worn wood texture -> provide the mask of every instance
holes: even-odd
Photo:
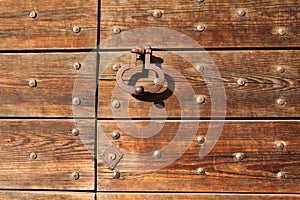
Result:
[[[130,62],[130,53],[120,52],[104,52],[100,54],[101,61],[99,83],[99,101],[98,116],[105,118],[148,118],[151,111],[151,117],[161,117],[164,109],[168,118],[195,117],[195,108],[200,110],[198,117],[217,117],[224,116],[224,109],[226,112],[226,117],[245,117],[243,118],[256,117],[264,118],[273,117],[299,117],[300,108],[299,104],[300,52],[291,50],[273,51],[214,51],[206,52],[186,51],[164,52],[154,51],[152,61],[162,68],[166,75],[165,88],[170,88],[159,94],[150,94],[142,96],[132,96],[120,89],[116,83],[116,73],[111,67],[115,64],[119,64],[124,65]],[[152,84],[155,77],[150,73],[149,78],[131,78],[143,71],[140,65],[136,70],[132,70],[125,73],[123,77],[133,85]],[[194,105],[198,95],[204,95],[206,103]],[[122,105],[118,108],[111,108],[111,101],[115,99],[119,100]],[[225,108],[216,110],[213,114],[211,109],[222,103],[223,100],[227,107]],[[245,85],[241,86],[237,83],[240,78],[245,79]],[[284,105],[277,104],[277,99],[285,99]],[[198,65],[203,69],[199,74],[196,69]],[[192,87],[192,93],[187,93],[187,87]],[[283,67],[283,73],[277,71],[278,67]],[[188,105],[183,108],[183,103]],[[154,104],[159,105],[154,108]]]
[[[0,46],[0,50],[11,50],[34,49],[74,49],[95,48],[97,44],[97,0],[79,0],[57,1],[59,0],[31,1],[24,0],[18,1],[9,0],[7,1],[0,1],[0,37],[1,41]],[[73,32],[74,25],[80,27],[80,32],[78,33]],[[31,11],[36,12],[36,17],[32,19],[29,15]]]
[[[93,53],[49,53],[41,54],[37,53],[21,54],[10,53],[12,54],[0,54],[0,72],[1,76],[0,81],[0,117],[93,117],[95,112],[95,83],[96,55]],[[75,97],[80,98],[81,102],[79,106],[72,106],[72,99]],[[36,80],[37,84],[36,87],[30,87],[28,82],[32,79]],[[81,67],[78,71],[72,67],[75,62],[81,63]]]
[[[278,194],[280,195],[272,194],[209,194],[201,193],[203,194],[195,193],[190,193],[186,194],[180,193],[155,193],[157,194],[149,193],[97,193],[97,200],[133,200],[137,199],[150,200],[156,199],[157,200],[175,200],[179,199],[192,200],[204,199],[211,200],[221,200],[225,199],[236,200],[255,199],[260,200],[271,200],[292,199],[300,199],[300,196],[298,195]]]
[[[26,120],[2,119],[0,123],[0,187],[2,189],[46,189],[69,190],[93,190],[95,178],[93,153],[94,151],[94,128],[95,124],[94,120]],[[72,172],[79,172],[79,180],[74,180],[71,176]],[[78,136],[72,135],[72,128],[77,128],[80,132]],[[32,152],[37,154],[36,159],[32,159],[30,156]]]
[[[292,193],[299,193],[300,177],[300,150],[299,146],[300,138],[299,131],[300,121],[226,121],[222,128],[222,121],[141,121],[133,121],[120,120],[116,121],[98,121],[98,155],[102,154],[108,141],[112,139],[111,133],[117,130],[121,136],[119,140],[112,141],[124,155],[116,168],[112,170],[105,164],[99,155],[98,159],[98,191],[144,191],[221,192],[227,192]],[[206,137],[205,143],[200,146],[197,142],[197,138],[202,135]],[[122,176],[118,179],[112,178],[112,171],[119,171]],[[237,153],[244,153],[244,160],[238,161],[235,157]],[[276,142],[280,141],[286,146],[281,150],[276,148]],[[152,154],[157,150],[161,150],[161,158],[155,158]],[[205,175],[196,174],[199,167],[205,169]],[[281,178],[277,175],[279,171],[284,174]]]
[[[95,198],[95,194],[90,193],[86,193],[66,192],[39,192],[21,191],[0,191],[0,200],[43,200],[47,199],[56,200],[94,200]]]
[[[121,30],[121,35],[126,33],[126,31],[137,28],[158,27],[175,30],[181,33],[171,39],[174,42],[167,47],[183,47],[186,42],[181,40],[183,34],[187,35],[199,43],[203,48],[223,48],[228,47],[232,48],[247,47],[295,47],[300,45],[299,34],[299,24],[297,21],[300,15],[299,8],[299,2],[296,0],[276,1],[272,0],[263,0],[258,3],[248,0],[244,1],[234,0],[222,0],[204,1],[201,3],[195,0],[188,0],[184,1],[176,0],[173,1],[161,0],[150,1],[142,3],[136,0],[126,0],[122,1],[114,0],[105,0],[101,2],[101,24],[100,28],[101,40],[103,42],[114,35],[113,28],[118,26]],[[146,41],[152,41],[148,45],[164,48],[164,40],[169,40],[170,38],[158,34],[142,35],[138,38],[133,34],[129,40],[133,40],[141,42]],[[152,12],[159,9],[163,15],[159,18],[152,17]],[[197,25],[205,25],[205,30],[201,32],[197,31]],[[279,28],[285,29],[285,35],[281,36],[277,33]],[[237,15],[237,11],[242,9],[246,12],[244,16]],[[125,48],[116,42],[114,48]],[[127,37],[122,39],[126,44]],[[107,48],[106,44],[103,48]]]

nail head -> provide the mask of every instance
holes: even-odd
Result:
[[[80,177],[79,173],[77,172],[72,172],[71,177],[73,180],[78,180]]]
[[[115,172],[112,173],[112,177],[115,179],[119,179],[120,177],[120,172],[115,171]]]
[[[197,25],[197,31],[202,32],[205,30],[205,26],[201,24],[199,25]]]
[[[120,138],[120,133],[115,131],[113,132],[112,133],[112,137],[115,141],[116,140]]]
[[[235,157],[237,161],[241,161],[245,158],[245,154],[243,153],[237,153],[236,152]]]
[[[279,34],[277,35],[283,36],[287,33],[286,32],[284,28],[278,28],[277,33]]]
[[[72,100],[72,104],[76,106],[80,105],[81,101],[78,97],[74,97]]]
[[[278,98],[276,101],[277,104],[282,106],[283,105],[285,104],[285,100],[281,98]]]
[[[118,27],[114,27],[113,30],[114,35],[115,34],[119,34],[121,31],[122,30]]]
[[[196,99],[196,102],[200,104],[201,104],[205,103],[206,99],[204,95],[198,95]]]
[[[37,81],[34,79],[30,79],[28,84],[29,84],[30,87],[36,87],[37,85]]]
[[[152,17],[159,18],[162,16],[162,11],[158,10],[156,10],[152,12],[154,13],[152,15],[154,16]]]
[[[79,62],[75,62],[74,64],[73,62],[73,67],[75,70],[79,70],[81,68],[81,64]]]
[[[32,159],[36,159],[37,158],[37,154],[35,152],[31,152],[33,153],[30,153],[29,157]]]
[[[205,137],[203,136],[198,136],[197,139],[197,143],[199,144],[203,144],[205,141]]]
[[[34,18],[38,15],[37,14],[35,11],[31,11],[29,14],[29,17]]]
[[[115,108],[119,108],[120,106],[120,102],[118,100],[114,100],[111,102],[111,106]]]
[[[160,158],[161,156],[161,152],[158,150],[157,150],[153,152],[153,156],[156,158]]]
[[[205,175],[205,169],[201,168],[198,168],[197,170],[197,174],[201,175]]]
[[[73,32],[75,33],[79,33],[81,30],[82,29],[78,26],[73,26]]]
[[[74,136],[78,136],[80,132],[78,129],[74,128],[73,130],[72,128],[72,133]]]
[[[244,86],[246,84],[246,80],[244,78],[240,78],[237,80],[237,84],[240,86]]]

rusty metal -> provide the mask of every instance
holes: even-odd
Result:
[[[30,79],[28,83],[29,86],[32,87],[36,87],[37,85],[37,81],[34,79]]]
[[[245,158],[245,154],[243,153],[236,153],[235,156],[235,158],[237,161],[241,161]]]
[[[73,26],[73,29],[72,29],[74,33],[79,33],[81,30],[82,29],[78,26]]]
[[[78,136],[80,132],[78,129],[74,128],[73,130],[72,128],[72,133],[74,136]]]
[[[37,154],[35,152],[31,152],[29,156],[31,159],[36,159],[37,158]]]
[[[198,136],[197,139],[197,143],[199,144],[203,144],[205,141],[205,137],[203,136]]]
[[[106,144],[106,149],[104,151],[100,156],[103,160],[105,164],[106,163],[110,169],[114,169],[120,161],[122,159],[123,155],[121,151],[119,150],[115,144],[111,142],[107,146]]]
[[[37,17],[37,13],[35,11],[31,11],[28,16],[32,18],[36,18]]]
[[[199,95],[198,97],[197,95],[196,102],[200,104],[206,103],[205,102],[206,100],[204,95]]]
[[[78,97],[74,97],[72,100],[72,104],[76,106],[80,105],[81,101]]]
[[[197,24],[197,31],[202,32],[205,30],[205,26],[203,24],[199,24],[198,26]]]
[[[71,174],[71,178],[74,180],[78,180],[80,178],[80,174],[77,172],[72,172]]]
[[[201,175],[205,175],[205,169],[203,168],[198,168],[196,171],[197,174]]]
[[[120,133],[115,131],[113,133],[112,131],[112,135],[111,133],[113,139],[116,140],[120,138]]]
[[[144,94],[146,92],[155,93],[159,91],[163,86],[165,77],[163,71],[157,66],[150,63],[152,54],[152,51],[150,47],[145,47],[147,48],[139,49],[135,48],[131,50],[132,56],[131,64],[122,66],[118,71],[116,76],[116,80],[119,87],[125,91],[131,94],[140,95]],[[147,70],[152,70],[156,72],[157,76],[156,84],[154,84],[151,86],[130,86],[124,83],[122,77],[125,72],[126,71],[131,69],[132,68],[137,67],[137,60],[139,60],[142,54],[143,56],[144,54],[144,69]]]
[[[73,62],[73,67],[75,70],[79,70],[81,68],[81,64],[79,62],[75,62],[74,64]]]

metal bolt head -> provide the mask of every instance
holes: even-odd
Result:
[[[37,85],[37,81],[34,79],[30,79],[28,83],[29,86],[32,87],[36,87]]]
[[[278,73],[283,73],[285,70],[286,69],[282,66],[278,66],[276,70]]]
[[[244,78],[240,78],[237,80],[237,84],[240,86],[244,86],[246,84],[246,80]]]
[[[116,140],[120,138],[120,133],[115,131],[113,132],[112,133],[112,137],[115,141]]]
[[[31,18],[36,18],[37,17],[37,13],[35,11],[31,11],[28,16]]]
[[[279,141],[275,143],[275,145],[276,149],[281,150],[283,150],[285,146],[285,144],[283,142]]]
[[[114,64],[112,67],[112,68],[114,71],[118,71],[121,67],[122,66],[118,64]]]
[[[82,29],[78,26],[73,26],[73,29],[72,29],[74,33],[79,33],[81,30]]]
[[[119,179],[120,177],[120,172],[115,171],[115,172],[112,173],[112,177],[115,179]]]
[[[283,172],[279,172],[278,171],[277,176],[279,179],[284,179],[286,176],[287,175]]]
[[[33,153],[30,153],[29,157],[32,159],[36,159],[37,158],[37,154],[35,152],[31,152]]]
[[[114,108],[119,108],[120,106],[120,102],[118,100],[114,100],[111,102],[111,106]]]
[[[204,71],[204,66],[200,64],[197,64],[199,65],[195,65],[197,66],[195,67],[198,72],[200,73]]]
[[[276,101],[277,104],[281,106],[285,104],[286,103],[284,99],[280,98],[279,97]]]
[[[81,64],[79,62],[75,62],[74,64],[73,62],[73,67],[75,70],[79,70],[81,68]]]
[[[242,9],[240,9],[237,11],[237,15],[241,16],[245,16],[246,15],[246,11]]]
[[[158,150],[157,150],[153,152],[153,156],[156,158],[160,158],[161,156],[161,152]]]
[[[235,157],[237,161],[241,161],[245,158],[245,154],[243,153],[237,153],[236,152]]]
[[[113,31],[114,34],[118,34],[121,33],[121,29],[118,27],[114,27],[112,31]]]
[[[162,11],[158,10],[154,10],[156,11],[153,11],[152,15],[154,16],[152,17],[159,18],[162,16]]]
[[[140,95],[142,95],[144,92],[144,87],[142,86],[137,86],[135,89],[135,94]]]
[[[206,103],[205,102],[206,100],[204,95],[199,95],[198,97],[197,95],[196,102],[200,104]]]
[[[72,128],[72,133],[74,136],[78,136],[80,132],[78,129],[74,128],[73,130]]]
[[[205,137],[203,136],[198,136],[197,139],[197,143],[199,144],[203,144],[205,141]]]
[[[198,25],[197,26],[197,31],[202,32],[205,30],[205,26],[202,24]]]
[[[197,174],[201,175],[205,175],[205,169],[203,168],[198,168],[196,171]]]
[[[72,104],[76,106],[80,105],[81,101],[78,97],[74,97],[72,100]]]
[[[283,28],[278,28],[277,33],[279,34],[277,35],[284,36],[286,34],[286,30]]]
[[[79,173],[77,172],[72,172],[71,174],[71,178],[74,180],[78,180],[80,177]]]

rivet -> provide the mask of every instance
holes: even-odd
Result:
[[[283,105],[285,104],[285,100],[281,98],[278,98],[276,101],[277,104],[282,106]]]
[[[277,33],[279,34],[277,35],[283,36],[287,33],[286,32],[284,28],[278,28]]]
[[[82,29],[78,26],[73,26],[73,29],[72,29],[74,33],[79,33],[81,30]]]
[[[78,97],[74,97],[72,100],[72,104],[76,106],[80,105],[81,101]]]
[[[112,137],[115,141],[116,140],[120,138],[120,133],[115,131],[113,132],[112,133]]]
[[[78,180],[80,176],[78,172],[72,172],[71,174],[71,178],[74,180]]]
[[[154,10],[156,11],[153,11],[152,15],[154,16],[152,17],[159,18],[162,16],[162,11],[158,10]]]
[[[31,87],[36,87],[37,85],[37,81],[34,79],[30,79],[28,85]]]
[[[72,128],[72,133],[74,136],[78,136],[80,132],[78,129],[74,128],[73,130]]]
[[[276,70],[277,70],[278,73],[283,73],[285,70],[286,69],[282,66],[278,66]]]
[[[142,86],[137,86],[135,89],[135,93],[139,95],[142,95],[144,92],[144,87]]]
[[[114,34],[119,34],[121,31],[122,30],[118,27],[114,27],[112,31],[113,31]]]
[[[196,99],[196,102],[200,104],[206,103],[205,102],[206,100],[204,95],[198,95]]]
[[[277,176],[279,179],[284,179],[286,175],[285,174],[284,172],[279,172],[278,171]]]
[[[283,150],[285,146],[285,144],[283,142],[279,141],[275,143],[276,148],[279,150]]]
[[[160,158],[161,156],[161,152],[158,150],[157,150],[153,152],[153,156],[156,158]]]
[[[196,65],[196,70],[201,73],[202,72],[204,71],[204,66],[200,64]]]
[[[205,175],[205,169],[201,168],[198,168],[196,171],[197,174],[201,175]]]
[[[205,26],[201,24],[199,25],[197,25],[197,31],[202,32],[205,30]]]
[[[115,179],[119,179],[120,177],[120,172],[115,171],[115,172],[112,173],[112,177]]]
[[[81,64],[79,62],[75,62],[74,64],[73,62],[73,67],[75,70],[79,70],[81,68]]]
[[[197,143],[199,144],[203,144],[205,141],[205,137],[203,136],[198,136],[197,139]]]
[[[240,9],[237,11],[237,15],[241,16],[245,16],[246,15],[246,11],[242,9]]]
[[[30,153],[29,157],[32,159],[36,159],[37,158],[37,154],[35,152],[31,152],[33,153]]]
[[[112,67],[112,68],[114,71],[118,71],[121,67],[122,66],[118,64],[114,64]]]
[[[35,11],[31,11],[29,14],[29,17],[34,18],[38,15],[37,14]]]
[[[236,152],[235,157],[237,161],[241,161],[245,158],[245,154],[243,153],[237,153]]]
[[[119,108],[120,106],[120,102],[118,100],[114,100],[111,102],[111,106],[115,108]]]
[[[240,78],[237,80],[237,84],[240,86],[244,86],[246,84],[246,80],[244,78]]]

